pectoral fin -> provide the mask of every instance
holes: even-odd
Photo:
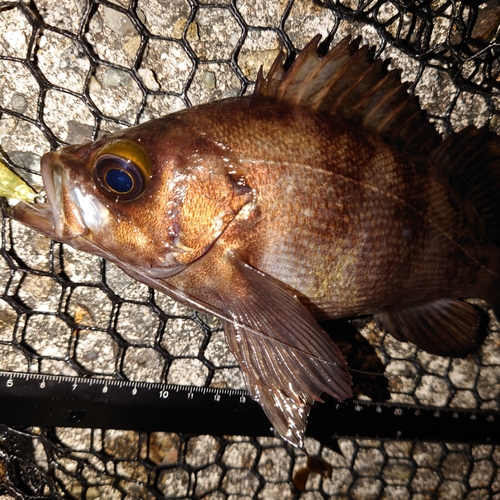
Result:
[[[253,398],[259,402],[277,432],[294,445],[303,448],[303,438],[308,414],[314,401],[321,401],[321,393],[327,393],[338,399],[352,397],[351,378],[347,370],[347,365],[339,349],[317,323],[309,312],[282,283],[248,265],[236,255],[232,253],[230,260],[234,270],[236,286],[231,289],[231,293],[222,294],[225,304],[225,315],[229,318],[225,323],[225,333],[230,348],[241,367],[248,388]]]
[[[380,313],[374,316],[379,326],[399,340],[412,342],[429,353],[446,356],[463,356],[480,345],[484,331],[485,313],[479,308],[469,303],[458,300],[443,299],[417,307]]]

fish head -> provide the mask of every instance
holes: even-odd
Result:
[[[85,145],[74,145],[42,156],[41,169],[48,204],[20,204],[13,214],[15,218],[54,239],[88,252],[102,256],[120,264],[140,269],[153,278],[168,278],[178,273],[207,252],[239,212],[252,198],[252,190],[244,183],[244,175],[237,163],[231,160],[228,151],[218,145],[197,144],[185,144],[187,139],[178,133],[168,135],[168,121],[162,134],[161,124],[139,126]]]

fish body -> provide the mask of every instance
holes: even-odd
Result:
[[[285,283],[318,318],[329,319],[352,316],[425,303],[445,297],[479,297],[498,283],[499,252],[489,239],[473,207],[454,202],[462,197],[443,174],[424,157],[411,155],[328,115],[264,100],[255,102],[250,98],[237,98],[199,108],[191,114],[182,134],[192,137],[202,136],[211,143],[223,145],[223,149],[245,174],[246,183],[253,189],[252,197],[223,233],[206,256],[219,260],[229,248],[245,252],[248,264]],[[169,280],[184,291],[195,289],[201,275],[207,283],[206,261],[200,260]],[[234,131],[229,134],[219,123],[224,123]]]
[[[374,313],[379,325],[401,340],[410,340],[433,353],[460,355],[477,346],[481,316],[476,307],[458,299],[480,297],[496,306],[499,298],[500,257],[495,196],[500,149],[496,135],[472,128],[442,142],[394,75],[383,75],[380,62],[367,60],[366,51],[346,40],[324,56],[318,55],[316,37],[287,72],[279,57],[265,80],[260,74],[255,95],[223,100],[179,112],[81,146],[72,146],[42,157],[42,174],[50,205],[25,205],[16,209],[13,216],[53,238],[116,263],[131,276],[194,307],[222,318],[228,343],[242,369],[249,391],[261,404],[278,432],[292,443],[303,448],[303,433],[310,406],[326,392],[340,399],[351,396],[350,375],[340,351],[315,321]],[[463,141],[471,142],[471,151],[462,157]]]

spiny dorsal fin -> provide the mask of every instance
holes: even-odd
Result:
[[[432,153],[431,158],[434,164],[439,165],[448,172],[451,182],[457,186],[463,198],[471,203],[484,223],[490,237],[496,245],[500,247],[500,136],[485,128],[479,129],[473,126],[469,126],[457,133],[448,136],[436,150]]]
[[[379,134],[389,143],[399,145],[412,152],[429,152],[440,144],[440,137],[428,120],[416,97],[407,93],[407,85],[400,83],[400,70],[384,71],[385,63],[379,59],[371,60],[371,52],[366,45],[359,49],[360,37],[351,42],[347,36],[323,57],[318,52],[318,46],[321,36],[317,35],[307,45],[292,64],[288,70],[284,70],[284,56],[280,53],[265,79],[260,71],[254,95],[270,97],[338,115],[349,120],[366,129]]]

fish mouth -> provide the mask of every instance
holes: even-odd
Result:
[[[62,152],[58,151],[44,154],[41,160],[41,173],[48,203],[19,203],[12,212],[13,218],[53,239],[63,242],[87,234],[90,230],[84,223],[78,201],[75,196],[75,190],[71,188],[68,175],[64,167],[62,159]]]

